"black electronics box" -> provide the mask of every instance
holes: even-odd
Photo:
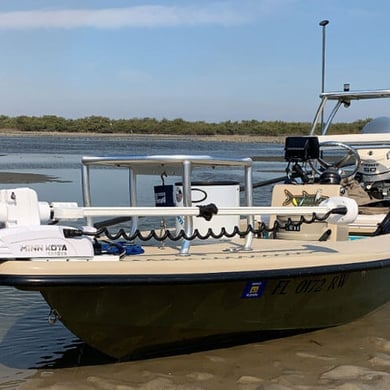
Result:
[[[318,137],[293,136],[286,138],[285,147],[285,160],[289,162],[304,162],[310,159],[315,159],[319,158],[319,144]]]

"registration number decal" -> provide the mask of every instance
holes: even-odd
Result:
[[[250,282],[246,283],[244,290],[241,297],[244,298],[257,298],[261,297],[264,291],[266,285],[266,281],[257,281],[255,282]]]

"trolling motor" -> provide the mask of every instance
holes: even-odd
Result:
[[[69,226],[54,225],[46,224],[55,221],[52,207],[58,203],[39,202],[35,191],[29,188],[17,188],[0,190],[0,258],[20,258],[43,259],[47,258],[70,259],[92,259],[94,256],[93,241],[86,230],[82,231]],[[77,203],[65,202],[60,206],[70,210],[77,206]]]
[[[159,207],[80,207],[74,202],[40,202],[35,191],[29,188],[17,188],[6,190],[0,190],[0,259],[61,260],[92,260],[95,256],[94,240],[98,232],[95,227],[89,226],[77,228],[67,225],[52,224],[60,221],[74,221],[89,217],[142,215],[157,216],[166,216],[166,211]],[[334,197],[321,204],[315,209],[302,207],[258,207],[247,212],[253,215],[261,214],[268,215],[299,215],[310,214],[314,211],[322,214],[330,223],[339,224],[347,224],[355,220],[358,210],[357,204],[354,200],[344,197]],[[172,207],[185,216],[203,217],[207,222],[216,215],[224,217],[238,216],[241,210],[239,206],[228,206],[218,208],[213,204],[194,207]],[[238,182],[233,188],[234,194],[238,194]],[[127,248],[123,247],[127,254],[134,254],[134,250],[128,253]],[[106,253],[99,254],[99,259],[103,259]],[[134,239],[124,237],[128,242]],[[112,261],[111,253],[108,255]]]

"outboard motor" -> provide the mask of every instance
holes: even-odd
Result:
[[[357,173],[356,178],[363,184],[366,191],[373,197],[377,199],[390,199],[390,148],[365,148],[358,150],[361,160],[361,164]],[[390,117],[378,117],[365,125],[362,130],[362,134],[381,134],[390,133]]]

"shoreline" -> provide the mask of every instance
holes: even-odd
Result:
[[[183,135],[157,134],[143,134],[113,133],[83,132],[78,133],[72,132],[56,132],[34,131],[24,131],[9,129],[0,129],[0,137],[11,136],[29,136],[40,137],[44,136],[51,137],[86,137],[84,138],[93,137],[116,137],[134,139],[139,138],[154,139],[158,138],[165,139],[190,139],[196,141],[221,142],[237,142],[274,143],[283,144],[287,135],[275,136],[243,135],[236,134],[228,135],[220,134],[222,135],[193,135],[189,134]]]

